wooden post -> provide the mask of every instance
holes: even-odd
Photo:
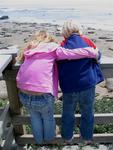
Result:
[[[3,74],[3,78],[5,79],[7,88],[8,95],[10,108],[11,116],[17,115],[21,115],[22,113],[21,109],[21,105],[19,101],[18,92],[16,85],[16,78],[17,70],[13,70],[13,69],[10,70],[6,69]],[[20,135],[24,134],[23,126],[21,125],[15,125],[14,128],[14,133],[16,137],[16,135]]]

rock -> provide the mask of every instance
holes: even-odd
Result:
[[[24,41],[26,43],[29,41],[25,38]]]
[[[96,32],[92,31],[89,31],[88,34],[94,34]]]
[[[1,16],[0,19],[1,20],[9,19],[9,16]]]
[[[103,144],[99,145],[99,150],[108,150],[108,149],[107,145],[101,145]]]
[[[0,49],[9,49],[6,47],[0,47]]]
[[[106,81],[104,81],[100,83],[96,86],[99,86],[103,88],[106,88]]]
[[[2,31],[3,33],[4,31],[4,33],[8,31],[8,28],[4,28],[3,26]]]
[[[8,97],[6,86],[6,85],[5,81],[0,81],[0,90],[1,88],[0,93],[0,99],[7,99]]]
[[[106,145],[101,145],[103,144],[99,145],[98,147],[88,145],[83,147],[82,150],[108,150],[108,149]]]
[[[3,36],[5,37],[12,37],[12,35],[8,34],[6,35]]]
[[[109,48],[109,50],[113,51],[113,48]]]
[[[88,26],[87,30],[95,30],[95,28],[89,27]]]
[[[57,31],[55,35],[57,36],[60,36],[60,33],[58,32]]]
[[[91,39],[95,44],[97,40],[95,39]]]
[[[112,92],[113,90],[113,78],[107,78],[106,81],[106,86],[109,92]]]
[[[104,97],[108,97],[109,93],[108,95],[108,90],[106,88],[102,87],[99,85],[97,85],[96,88],[96,98],[99,99],[100,99]]]
[[[111,38],[105,37],[99,37],[99,39],[109,39]]]
[[[3,30],[0,34],[1,35],[5,35],[5,32]]]
[[[113,13],[109,13],[107,14],[111,16],[112,14]]]
[[[108,39],[108,40],[105,41],[107,42],[113,42],[113,40],[112,39]]]
[[[1,93],[0,91],[0,99],[4,99],[4,100],[8,98],[7,92],[6,91],[2,91]]]
[[[29,30],[24,30],[21,32],[29,32]]]
[[[60,32],[61,30],[57,28],[56,31]]]

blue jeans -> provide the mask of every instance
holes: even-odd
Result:
[[[50,95],[52,94],[34,95],[36,96],[27,94],[21,92],[19,95],[20,99],[20,100],[24,106],[28,108],[28,112],[30,113],[31,125],[32,131],[37,144],[42,144],[44,140],[45,141],[50,141],[54,139],[56,135],[55,134],[55,128],[56,128],[54,116],[54,96]]]
[[[77,103],[79,103],[79,105],[81,113],[80,127],[80,131],[81,137],[85,140],[91,140],[93,138],[93,134],[94,118],[94,107],[95,91],[95,87],[93,87],[91,88],[80,92],[76,92],[63,94],[63,108],[62,117],[61,124],[62,122],[61,134],[64,139],[69,140],[73,137],[73,132],[76,121],[75,114]]]

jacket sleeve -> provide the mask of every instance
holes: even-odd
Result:
[[[56,52],[56,59],[58,60],[69,59],[67,60],[76,59],[89,58],[93,58],[98,59],[98,50],[93,49],[95,48],[87,47],[83,48],[71,49],[66,49],[62,47],[58,47],[55,52]]]

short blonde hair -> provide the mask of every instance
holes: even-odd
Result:
[[[24,51],[29,50],[27,49],[32,49],[39,45],[41,43],[56,42],[57,44],[57,42],[54,36],[50,35],[49,33],[44,30],[41,30],[37,32],[32,36],[32,40],[29,42],[28,42],[26,47],[20,50],[16,58],[16,60],[18,63],[22,63],[24,59]]]
[[[79,23],[77,21],[73,20],[67,20],[69,21],[65,21],[62,28],[62,35],[67,38],[73,33],[76,33],[80,35],[81,33],[81,27]]]

